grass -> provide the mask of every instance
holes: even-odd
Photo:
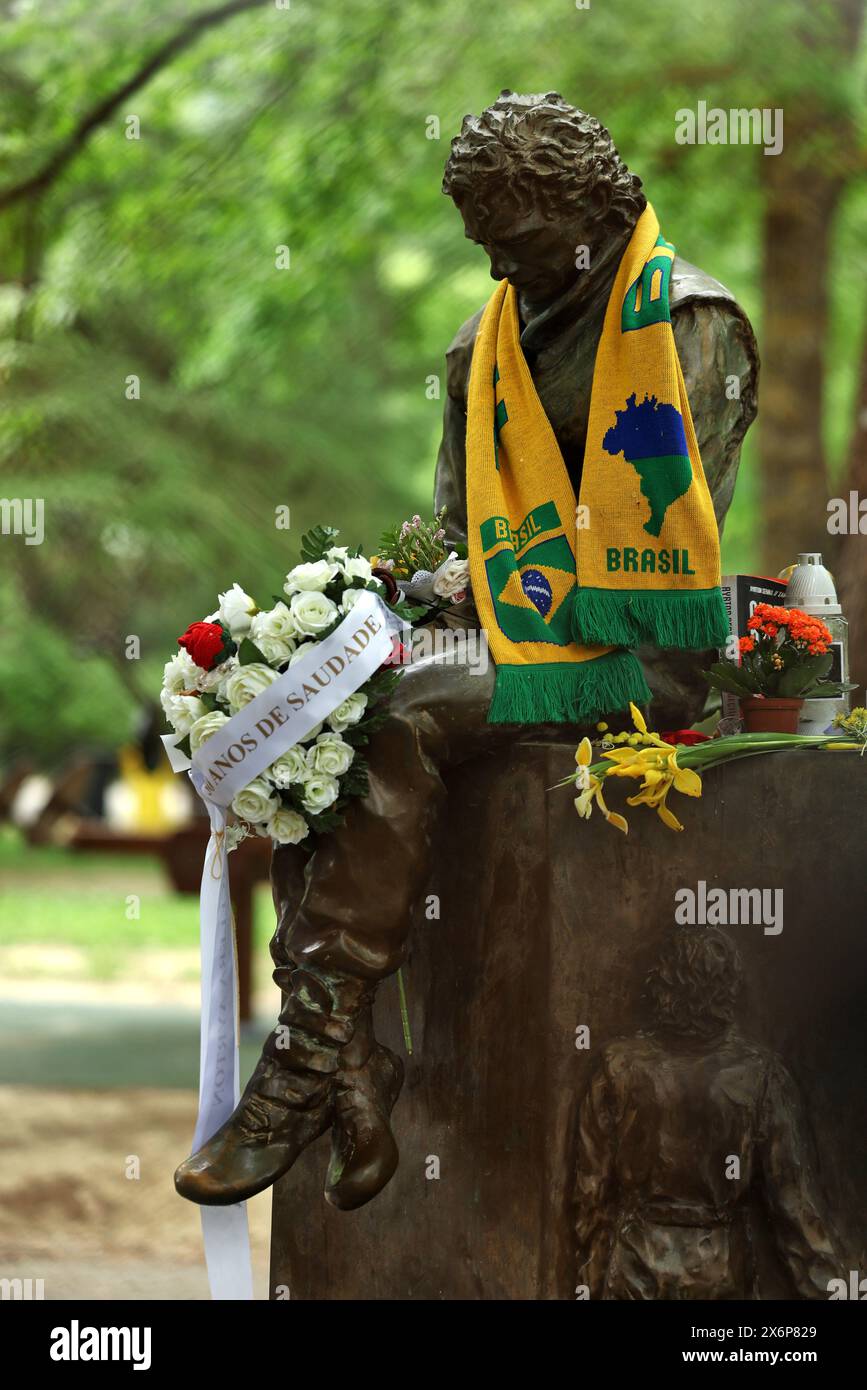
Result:
[[[7,871],[47,871],[61,868],[65,872],[81,873],[82,878],[103,872],[109,867],[113,870],[160,871],[160,860],[155,856],[108,854],[96,852],[74,852],[59,846],[30,846],[15,826],[0,826],[0,876]]]
[[[198,950],[199,940],[198,896],[173,893],[159,861],[142,856],[119,856],[74,852],[55,847],[29,847],[17,832],[5,828],[0,835],[0,947],[34,946],[79,948],[87,953],[87,973],[94,978],[117,978],[124,974],[134,974],[136,953],[145,950]],[[267,943],[274,929],[274,915],[268,885],[262,882],[256,889],[254,938],[257,956],[267,957]]]

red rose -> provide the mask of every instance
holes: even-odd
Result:
[[[182,636],[178,638],[178,645],[186,650],[195,664],[208,672],[228,657],[234,648],[230,635],[220,623],[200,621],[191,624]]]
[[[661,736],[664,741],[670,744],[675,745],[679,744],[690,746],[706,741],[710,741],[710,736],[696,730],[688,729],[664,733]]]

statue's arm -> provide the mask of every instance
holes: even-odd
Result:
[[[672,324],[700,453],[720,532],[732,499],[744,436],[757,413],[759,358],[753,331],[743,311],[730,299],[688,298],[673,307]]]
[[[467,542],[466,463],[467,391],[474,344],[483,308],[460,327],[446,354],[446,396],[443,419],[443,433],[436,466],[434,499],[436,512],[447,508],[446,530],[447,540],[454,542]]]
[[[744,437],[757,412],[759,360],[754,334],[746,316],[731,299],[698,297],[685,299],[673,307],[672,324],[702,462],[721,534],[734,489]],[[700,653],[642,647],[638,654],[654,694],[651,715],[655,728],[672,729],[687,727],[701,717],[709,688],[700,673],[717,658],[714,651]]]

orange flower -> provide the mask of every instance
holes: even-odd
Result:
[[[744,636],[739,639],[739,649],[741,653],[748,653],[754,651],[756,643],[752,637]]]
[[[760,626],[767,621],[781,626],[786,626],[789,621],[791,614],[799,610],[789,610],[783,607],[759,603],[754,610],[754,618],[758,620],[755,626]],[[752,619],[747,626],[753,626]]]
[[[808,644],[828,644],[832,639],[832,635],[826,625],[819,619],[812,615],[808,615],[801,610],[793,609],[790,613],[789,632],[792,639]]]

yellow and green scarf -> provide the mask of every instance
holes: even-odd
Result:
[[[655,213],[648,205],[636,224],[611,290],[595,363],[584,461],[578,506],[556,438],[535,389],[521,346],[517,294],[507,281],[499,284],[484,311],[474,348],[468,394],[467,451],[468,548],[473,594],[497,669],[489,722],[584,721],[652,698],[638,661],[627,648],[646,642],[658,647],[703,648],[722,645],[729,629],[721,593],[718,530],[702,466],[670,319],[668,291],[675,249],[661,237]]]

